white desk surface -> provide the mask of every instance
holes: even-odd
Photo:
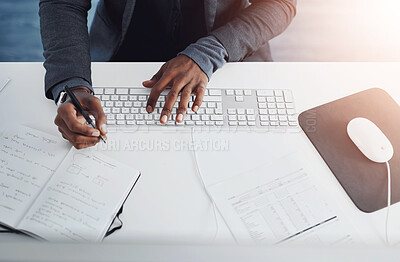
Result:
[[[215,225],[211,205],[195,172],[194,160],[191,152],[177,149],[164,151],[150,150],[111,150],[106,153],[142,171],[142,176],[125,206],[123,216],[124,228],[105,240],[107,242],[129,241],[135,243],[200,243],[212,241],[215,233]],[[398,74],[400,70],[400,63],[229,63],[214,74],[208,86],[217,87],[260,89],[292,89],[295,97],[295,101],[298,112],[353,93],[373,87],[380,87],[386,90],[399,102],[400,92]],[[308,155],[313,171],[319,174],[320,178],[317,182],[330,197],[334,198],[350,223],[358,230],[366,243],[383,243],[385,211],[381,210],[371,214],[364,214],[356,208],[304,134],[300,130],[290,133],[234,133],[196,134],[197,139],[222,139],[229,142],[229,151],[198,152],[201,171],[208,185],[264,164],[296,150],[301,150]],[[53,122],[57,108],[52,101],[45,99],[43,89],[44,69],[41,63],[0,63],[0,78],[11,78],[11,82],[0,93],[0,129],[15,123],[24,124],[52,134],[59,135]],[[160,67],[162,63],[93,63],[92,68],[94,86],[141,86],[141,82],[150,78]],[[190,140],[190,133],[177,134],[160,131],[119,134],[109,134],[109,140],[120,141],[143,141]],[[400,240],[400,232],[396,233],[399,224],[400,208],[397,203],[392,210],[390,223],[392,243]],[[218,242],[231,243],[233,239],[228,229],[219,216]],[[21,238],[2,233],[0,241]]]

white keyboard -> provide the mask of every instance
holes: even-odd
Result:
[[[271,90],[263,89],[259,90],[249,89],[225,89],[207,88],[200,109],[195,114],[191,109],[195,96],[193,95],[183,122],[179,123],[175,121],[176,115],[176,110],[180,99],[175,103],[173,112],[168,122],[165,126],[195,126],[218,127],[253,127],[257,128],[284,127],[293,127],[298,125],[293,96],[291,90]],[[160,96],[153,113],[149,114],[146,110],[147,100],[150,93],[150,89],[141,87],[134,87],[130,88],[94,88],[95,94],[100,100],[107,118],[107,124],[111,127],[118,127],[153,126],[157,125],[164,126],[159,120],[168,90],[163,91]]]

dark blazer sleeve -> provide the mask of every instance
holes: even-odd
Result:
[[[91,7],[91,0],[40,0],[39,5],[40,27],[45,59],[44,66],[46,70],[45,81],[45,93],[47,98],[54,99],[51,89],[58,84],[68,79],[81,79],[87,82],[91,85],[91,71],[90,67],[91,63],[90,55],[89,38],[87,24],[87,15],[88,11]]]
[[[291,22],[296,13],[296,6],[297,0],[258,0],[256,1],[251,1],[251,5],[243,10],[233,19],[227,23],[211,32],[211,35],[215,36],[220,41],[227,51],[228,55],[228,62],[240,61],[251,55],[270,40],[284,31]]]

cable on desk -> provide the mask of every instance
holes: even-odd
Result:
[[[214,241],[216,240],[219,230],[219,225],[216,212],[216,206],[206,186],[205,182],[201,173],[197,156],[195,142],[195,136],[194,131],[195,133],[195,129],[194,126],[191,130],[191,136],[193,147],[193,155],[196,168],[197,174],[200,179],[204,190],[212,205],[214,218],[215,219],[216,231],[213,240]]]
[[[388,190],[387,201],[387,210],[385,226],[385,232],[386,244],[389,245],[390,245],[388,234],[389,213],[390,209],[391,201],[391,175],[389,162],[386,162],[388,182],[388,187],[387,192]]]

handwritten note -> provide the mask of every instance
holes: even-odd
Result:
[[[42,188],[49,179],[69,150],[68,144],[61,139],[33,129],[23,126],[14,126],[4,131],[0,138],[0,220],[11,227],[15,227],[38,195]]]
[[[18,228],[31,232],[48,240],[79,241],[97,241],[102,239],[113,219],[139,176],[139,172],[92,149],[78,150],[72,148],[26,215]]]

